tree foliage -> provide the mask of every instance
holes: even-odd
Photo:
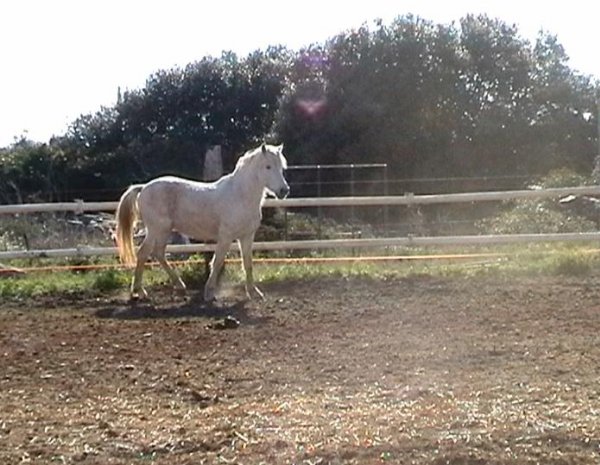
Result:
[[[7,203],[30,201],[56,200],[62,187],[62,174],[65,169],[65,154],[58,148],[51,145],[34,143],[26,139],[21,138],[9,148],[0,150],[0,202]]]
[[[291,164],[381,162],[390,164],[389,176],[400,178],[538,175],[565,166],[586,173],[591,172],[596,150],[596,83],[570,69],[567,55],[555,36],[542,31],[533,45],[521,37],[516,27],[490,17],[470,15],[457,24],[443,25],[412,16],[400,16],[390,24],[379,22],[341,33],[328,41],[295,52],[282,48],[270,48],[242,58],[227,52],[218,58],[206,57],[181,69],[160,70],[149,77],[144,88],[126,91],[116,104],[75,120],[65,135],[40,146],[22,141],[1,151],[0,181],[2,201],[19,201],[31,198],[63,198],[114,199],[125,185],[167,173],[199,178],[205,149],[217,143],[225,148],[227,168],[232,168],[235,156],[264,138],[273,137],[284,143]]]
[[[71,193],[95,190],[97,196],[113,198],[124,186],[166,173],[198,178],[202,173],[203,155],[210,146],[220,143],[231,158],[269,132],[284,84],[289,53],[284,49],[270,49],[265,52],[255,52],[242,60],[232,53],[228,53],[219,58],[207,57],[184,68],[158,71],[149,77],[144,88],[126,92],[113,108],[103,108],[94,115],[83,115],[72,124],[66,135],[54,142],[69,156],[71,170],[67,174]]]
[[[388,26],[379,23],[374,30],[365,27],[339,35],[329,42],[317,63],[326,69],[319,70],[320,82],[310,84],[320,88],[326,107],[315,113],[299,111],[307,89],[300,87],[285,95],[277,124],[283,140],[292,146],[299,159],[332,163],[366,161],[389,162],[399,178],[538,174],[564,165],[590,171],[594,155],[594,86],[589,79],[576,74],[566,65],[568,59],[554,37],[542,33],[534,47],[519,36],[516,28],[485,16],[468,16],[461,21],[460,27],[439,25],[410,16],[399,18]],[[306,50],[308,56],[314,56],[313,50]]]

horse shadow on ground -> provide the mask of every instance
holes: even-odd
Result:
[[[265,323],[274,317],[253,315],[249,311],[249,300],[231,301],[217,301],[205,302],[200,295],[192,296],[178,299],[171,302],[160,301],[156,302],[150,299],[126,301],[108,303],[95,311],[95,316],[102,319],[139,320],[160,319],[188,319],[193,318],[214,320],[233,319],[244,325],[256,325]]]

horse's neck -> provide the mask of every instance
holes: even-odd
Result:
[[[264,186],[256,181],[256,178],[251,170],[246,170],[242,169],[232,174],[231,181],[246,201],[253,202],[260,204],[264,197]]]

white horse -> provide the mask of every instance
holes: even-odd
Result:
[[[171,176],[159,177],[145,184],[133,185],[122,195],[116,211],[117,224],[116,239],[120,257],[125,264],[136,265],[131,288],[131,297],[148,296],[142,285],[142,275],[146,260],[153,255],[168,274],[176,289],[185,291],[186,286],[174,268],[166,261],[165,250],[170,234],[174,230],[198,240],[217,242],[204,292],[204,300],[209,301],[215,298],[216,282],[227,252],[232,242],[238,240],[246,279],[245,284],[246,293],[250,299],[252,291],[262,298],[262,292],[254,285],[252,269],[252,246],[255,233],[261,222],[261,207],[267,191],[281,198],[286,197],[290,190],[282,171],[288,166],[281,146],[263,145],[247,152],[239,159],[233,172],[212,183],[199,182]],[[135,256],[133,240],[134,223],[139,217],[144,223],[147,233]]]

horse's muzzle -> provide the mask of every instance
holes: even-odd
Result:
[[[279,199],[283,199],[286,198],[290,191],[290,189],[288,186],[284,186],[276,193]]]

